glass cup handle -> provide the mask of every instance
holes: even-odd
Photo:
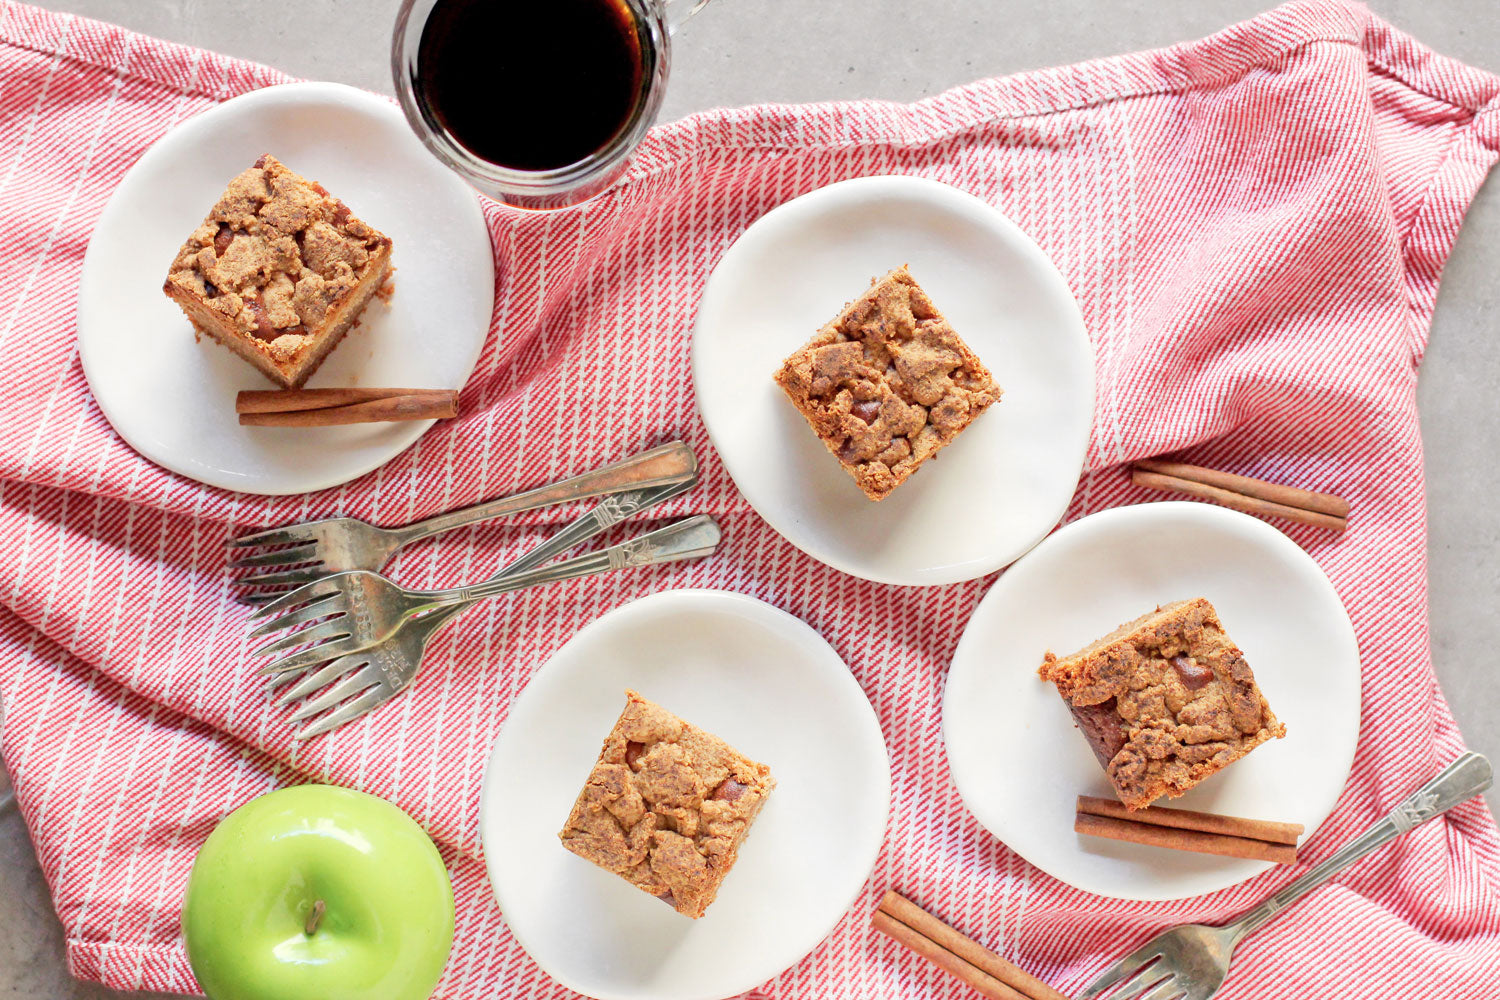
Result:
[[[663,9],[668,35],[673,34],[695,14],[708,4],[712,0],[659,0]]]

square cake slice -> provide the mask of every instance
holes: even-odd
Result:
[[[784,362],[774,377],[817,435],[870,500],[882,500],[1001,397],[1001,388],[903,266],[872,282],[872,286]]]
[[[1119,800],[1132,810],[1142,808],[1164,794],[1175,798],[1272,738],[1284,737],[1286,730],[1272,711],[1242,653],[1225,632],[1212,604],[1203,597],[1169,604],[1124,625],[1072,655],[1059,658],[1048,652],[1038,674],[1055,685],[1109,777]]]
[[[693,919],[703,916],[735,862],[741,845],[775,783],[767,766],[747,758],[719,738],[689,724],[634,691],[627,691],[627,705],[610,733],[559,837],[566,849],[621,877]]]
[[[349,208],[318,184],[299,176],[267,153],[230,182],[226,191],[176,254],[163,291],[181,307],[198,331],[208,334],[285,388],[300,388],[349,329],[391,273],[391,240],[351,214]]]

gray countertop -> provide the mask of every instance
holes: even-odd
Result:
[[[667,119],[718,105],[874,97],[909,101],[976,78],[1071,62],[1200,37],[1273,6],[1270,0],[1055,0],[1043,5],[973,0],[718,0],[681,32],[674,47],[673,79],[663,113]],[[1490,338],[1500,336],[1500,187],[1493,179],[1477,199],[1446,271],[1420,385],[1423,439],[1427,450],[1432,644],[1439,677],[1471,747],[1500,760],[1500,729],[1489,725],[1500,711],[1500,672],[1489,662],[1488,651],[1500,645],[1500,618],[1489,605],[1500,585],[1500,469],[1489,451],[1500,438],[1500,379]],[[44,5],[126,25],[139,31],[265,62],[300,76],[340,81],[388,93],[387,44],[397,0],[40,0]],[[8,900],[0,926],[0,998],[96,1000],[118,994],[67,978],[62,937],[21,818],[13,807],[0,810],[0,899]],[[1491,0],[1368,0],[1372,9],[1440,52],[1500,72],[1500,25]],[[1500,792],[1490,792],[1491,807],[1500,806]],[[8,786],[0,773],[0,800]]]

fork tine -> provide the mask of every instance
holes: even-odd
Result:
[[[229,564],[231,568],[246,568],[270,566],[293,565],[310,561],[316,558],[317,543],[312,541],[292,547],[263,552],[233,560]]]
[[[1112,995],[1112,1000],[1126,1000],[1132,998],[1139,1000],[1142,993],[1155,987],[1171,978],[1169,973],[1165,978],[1161,975],[1165,971],[1159,964],[1152,962],[1139,969],[1122,983]]]
[[[287,612],[268,622],[261,623],[249,633],[249,639],[257,639],[285,629],[289,629],[315,619],[324,618],[334,615],[344,617],[347,609],[335,598],[322,598]]]
[[[1138,1000],[1173,1000],[1181,995],[1183,991],[1174,973],[1166,979],[1159,982],[1154,988],[1141,996]]]
[[[288,654],[260,668],[257,672],[263,676],[282,675],[295,671],[299,671],[360,651],[366,647],[362,641],[352,638],[332,640],[311,648]]]
[[[263,676],[268,676],[267,686],[268,692],[274,692],[276,688],[297,679],[300,673],[296,667],[284,670],[267,671],[264,667],[257,672]]]
[[[258,607],[285,595],[288,591],[272,591],[268,592],[244,593],[235,595],[234,600],[238,603],[254,607]]]
[[[312,534],[306,525],[294,525],[285,527],[269,529],[228,539],[223,543],[228,547],[243,547],[261,545],[274,545],[311,540]]]
[[[340,614],[333,620],[294,631],[287,635],[264,644],[252,651],[252,655],[263,656],[322,641],[346,637],[350,635],[351,623],[346,614]]]
[[[1145,968],[1158,960],[1161,956],[1159,952],[1142,949],[1124,957],[1094,980],[1083,992],[1079,994],[1077,1000],[1095,1000],[1123,980],[1127,982],[1135,980]]]
[[[250,617],[252,621],[270,616],[311,601],[317,598],[324,598],[339,594],[340,590],[336,581],[331,577],[325,577],[319,580],[277,596],[274,600],[262,607]]]
[[[378,707],[393,696],[395,692],[377,685],[362,695],[309,726],[293,734],[293,739],[299,741],[309,740],[362,716]]]
[[[296,722],[304,720],[334,707],[380,681],[380,672],[367,666],[351,676],[346,677],[316,697],[307,701],[291,715],[290,721]]]
[[[263,622],[251,631],[251,639],[259,639],[264,636],[311,621],[316,618],[345,618],[348,614],[348,610],[336,594],[331,597],[321,597],[306,604],[296,604],[290,611],[267,622]],[[250,616],[252,624],[261,616],[259,611]]]
[[[369,663],[369,657],[356,652],[333,660],[317,671],[304,677],[293,687],[281,695],[277,702],[278,705],[285,705],[304,698],[355,668]]]
[[[304,653],[290,655],[260,666],[255,670],[258,676],[281,679],[272,681],[273,685],[293,679],[288,675],[325,661],[331,658],[326,656],[311,658]]]
[[[241,577],[234,579],[235,585],[245,587],[294,585],[299,586],[316,581],[331,574],[324,564],[318,563],[292,570]]]

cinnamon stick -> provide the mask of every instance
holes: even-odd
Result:
[[[1032,1000],[1003,983],[882,911],[877,910],[872,916],[872,926],[959,980],[982,995],[993,1000]]]
[[[1274,843],[1296,846],[1305,828],[1302,824],[1252,819],[1169,807],[1152,806],[1132,811],[1115,799],[1081,795],[1077,799],[1076,812],[1161,826],[1254,839]]]
[[[298,410],[239,413],[239,424],[248,426],[310,427],[375,422],[455,418],[457,413],[456,392],[417,395],[400,395],[337,406]]]
[[[238,393],[236,399],[236,413],[257,413],[288,412],[328,408],[403,396],[443,398],[456,398],[457,394],[454,390],[437,389],[342,387],[338,388],[262,390],[245,390]]]
[[[1347,530],[1347,519],[1317,510],[1302,508],[1225,488],[1196,478],[1187,478],[1159,473],[1146,468],[1144,463],[1138,462],[1132,470],[1132,481],[1141,487],[1167,492],[1178,492],[1204,499],[1250,514],[1263,517],[1277,517],[1337,532]],[[1272,487],[1276,485],[1249,479],[1265,487]],[[1325,494],[1311,494],[1307,491],[1295,490],[1313,496],[1329,497]],[[1230,475],[1216,472],[1214,477]],[[1289,487],[1276,487],[1282,490],[1294,490]]]
[[[1134,464],[1138,468],[1180,479],[1186,479],[1286,506],[1290,506],[1339,518],[1347,518],[1350,508],[1347,501],[1335,495],[1306,490],[1186,463],[1157,459],[1141,459]]]
[[[892,889],[886,893],[872,919],[873,926],[980,992],[996,1000],[1068,1000],[1065,996],[1044,982],[953,929]]]
[[[1303,829],[1300,825],[1279,823],[1160,807],[1151,807],[1131,812],[1117,802],[1088,796],[1079,796],[1074,832],[1133,843],[1238,858],[1288,864],[1296,862],[1297,840]]]

